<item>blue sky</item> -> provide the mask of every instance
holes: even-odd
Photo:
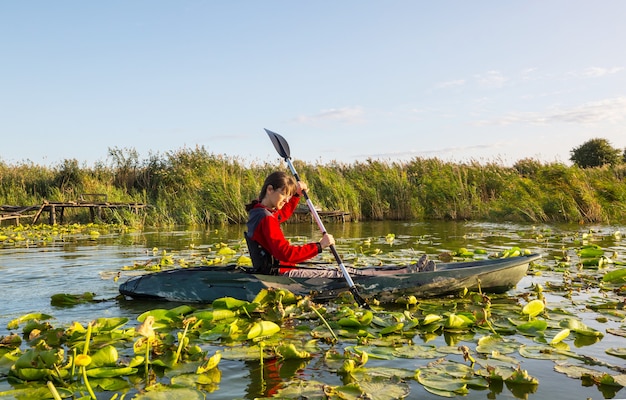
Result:
[[[279,133],[289,141],[293,158],[311,162],[351,162],[372,159],[402,161],[417,157],[436,157],[452,161],[498,162],[509,165],[522,158],[568,163],[571,149],[595,137],[606,138],[615,148],[626,148],[626,23],[626,0],[448,1],[371,1],[367,0],[267,1],[162,1],[158,0],[68,1],[0,1],[0,161],[13,164],[27,161],[52,166],[66,159],[76,159],[87,165],[107,161],[108,148],[135,149],[143,160],[154,154],[205,145],[207,151],[253,162],[279,161],[263,127]]]

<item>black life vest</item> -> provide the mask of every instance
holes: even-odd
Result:
[[[256,207],[249,211],[249,219],[247,223],[247,230],[244,234],[253,266],[251,273],[265,274],[270,275],[277,275],[278,271],[279,261],[274,258],[270,253],[257,242],[252,239],[252,237],[258,225],[263,218],[273,215],[270,211],[262,207]]]

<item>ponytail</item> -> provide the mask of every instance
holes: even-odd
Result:
[[[250,203],[245,205],[245,209],[247,213],[248,212],[252,210],[256,204],[260,203],[261,202],[257,199],[255,199],[250,202]]]

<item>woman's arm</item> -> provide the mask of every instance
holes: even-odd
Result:
[[[302,245],[293,245],[285,238],[277,220],[273,216],[268,216],[261,221],[254,232],[253,239],[268,251],[278,260],[283,264],[288,265],[294,265],[310,259],[318,255],[321,251],[321,245],[315,242]]]
[[[275,214],[277,218],[280,223],[284,222],[290,218],[298,205],[300,200],[300,196],[296,194],[296,195],[292,196],[288,203],[287,203],[279,210]]]

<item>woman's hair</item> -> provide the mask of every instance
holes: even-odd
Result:
[[[283,193],[288,196],[295,194],[297,190],[295,181],[292,176],[284,172],[280,171],[277,171],[272,173],[266,178],[259,195],[258,199],[253,200],[245,206],[247,211],[249,211],[265,197],[267,193],[267,188],[271,185],[274,190],[283,189]]]

